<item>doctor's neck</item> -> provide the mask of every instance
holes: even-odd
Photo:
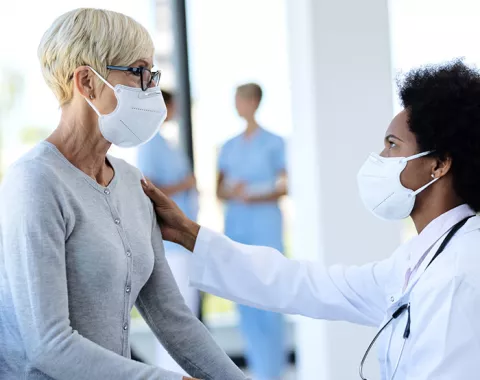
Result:
[[[450,194],[445,194],[444,190],[448,189],[438,189],[437,194],[419,194],[415,207],[412,212],[411,217],[415,225],[418,235],[434,220],[443,214],[465,203],[462,199],[455,194],[448,192]]]

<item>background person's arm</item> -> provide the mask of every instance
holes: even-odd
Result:
[[[253,203],[276,202],[288,193],[288,189],[287,182],[288,184],[286,161],[286,152],[284,139],[278,136],[274,136],[271,140],[271,143],[268,148],[269,161],[277,175],[276,181],[273,191],[262,194],[247,194],[243,196],[245,203]]]
[[[231,188],[227,186],[224,172],[220,171],[217,176],[217,186],[216,190],[217,198],[222,201],[240,200],[244,197],[245,191],[245,185],[242,183],[237,183]]]
[[[3,184],[0,214],[2,254],[6,271],[9,291],[11,291],[14,308],[11,312],[15,312],[22,340],[25,344],[26,354],[31,365],[53,379],[87,380],[100,379],[182,380],[182,375],[133,361],[108,350],[85,338],[70,326],[65,245],[70,217],[64,214],[65,209],[61,205],[64,200],[52,178],[44,173],[41,167],[34,171],[17,166],[6,177]]]
[[[280,171],[274,190],[270,192],[262,194],[248,195],[243,194],[243,198],[244,202],[249,203],[258,203],[273,202],[277,202],[281,198],[287,195],[288,191],[287,184],[288,180],[286,171]]]
[[[242,380],[246,377],[234,364],[224,352],[216,343],[205,327],[192,313],[186,305],[174,279],[165,257],[161,233],[155,218],[154,223],[152,234],[152,242],[155,253],[155,260],[153,273],[141,291],[137,303],[138,309],[159,340],[174,359],[185,371],[193,376],[206,380],[217,380],[221,379]]]
[[[227,183],[227,177],[228,165],[230,149],[230,142],[228,142],[222,146],[217,160],[217,179],[216,194],[218,199],[222,201],[227,201],[236,200],[240,201],[243,197],[245,192],[245,184],[240,182],[232,185]]]

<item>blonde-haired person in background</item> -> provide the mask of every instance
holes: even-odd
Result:
[[[245,131],[226,142],[221,149],[218,160],[218,176],[217,195],[225,204],[225,235],[242,244],[269,246],[283,253],[283,238],[282,217],[279,201],[287,192],[286,183],[285,140],[258,125],[255,115],[262,99],[262,89],[257,83],[248,83],[238,87],[235,96],[235,103],[238,115],[246,121]],[[279,314],[243,305],[237,305],[240,316],[240,329],[244,338],[247,363],[256,380],[277,380],[281,378],[286,366],[286,357],[283,316]]]
[[[188,379],[182,375],[130,360],[130,311],[135,304],[153,331],[169,352],[191,376],[204,379],[245,379],[244,375],[215,343],[207,331],[185,305],[165,259],[162,237],[150,202],[138,186],[142,173],[123,161],[106,155],[112,143],[126,148],[136,146],[152,138],[167,114],[158,84],[159,73],[152,70],[154,47],[148,32],[131,18],[115,12],[93,9],[78,9],[60,16],[45,33],[38,50],[43,76],[60,102],[62,114],[58,127],[47,140],[40,143],[11,167],[3,182],[0,194],[0,355],[0,379],[116,379]]]

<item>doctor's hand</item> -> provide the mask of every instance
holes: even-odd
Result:
[[[174,242],[181,245],[188,250],[193,251],[200,228],[198,224],[190,220],[171,199],[164,194],[149,181],[142,180],[141,183],[145,194],[152,200],[160,227],[163,238],[168,241]]]

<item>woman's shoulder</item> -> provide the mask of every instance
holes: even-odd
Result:
[[[8,168],[2,181],[2,188],[12,186],[19,188],[21,187],[53,185],[58,184],[60,163],[58,158],[55,154],[47,145],[40,143],[33,148],[17,160]]]
[[[115,172],[115,176],[117,179],[117,188],[118,194],[128,195],[130,197],[136,197],[145,198],[141,185],[141,181],[144,177],[143,173],[135,166],[120,158],[111,156],[108,156],[108,159],[114,168]]]
[[[2,214],[25,214],[22,217],[34,212],[34,209],[48,211],[60,207],[63,203],[64,197],[62,193],[63,190],[60,171],[61,167],[48,149],[41,145],[34,148],[23,156],[9,167],[2,181],[0,188],[0,210]]]
[[[116,174],[123,180],[127,179],[134,180],[138,183],[143,177],[142,172],[136,167],[123,159],[114,156],[108,155],[108,159],[114,168],[117,173]]]
[[[144,210],[153,220],[153,211],[151,202],[148,197],[144,193],[140,181],[144,178],[142,172],[137,168],[124,160],[117,157],[107,156],[110,162],[116,171],[115,175],[118,180],[116,187],[117,195],[122,199],[128,200],[130,206],[137,205],[139,209]]]
[[[276,142],[279,143],[283,142],[284,140],[284,138],[280,135],[276,133],[275,133],[269,129],[265,128],[262,128],[263,132],[264,135],[271,140]]]

